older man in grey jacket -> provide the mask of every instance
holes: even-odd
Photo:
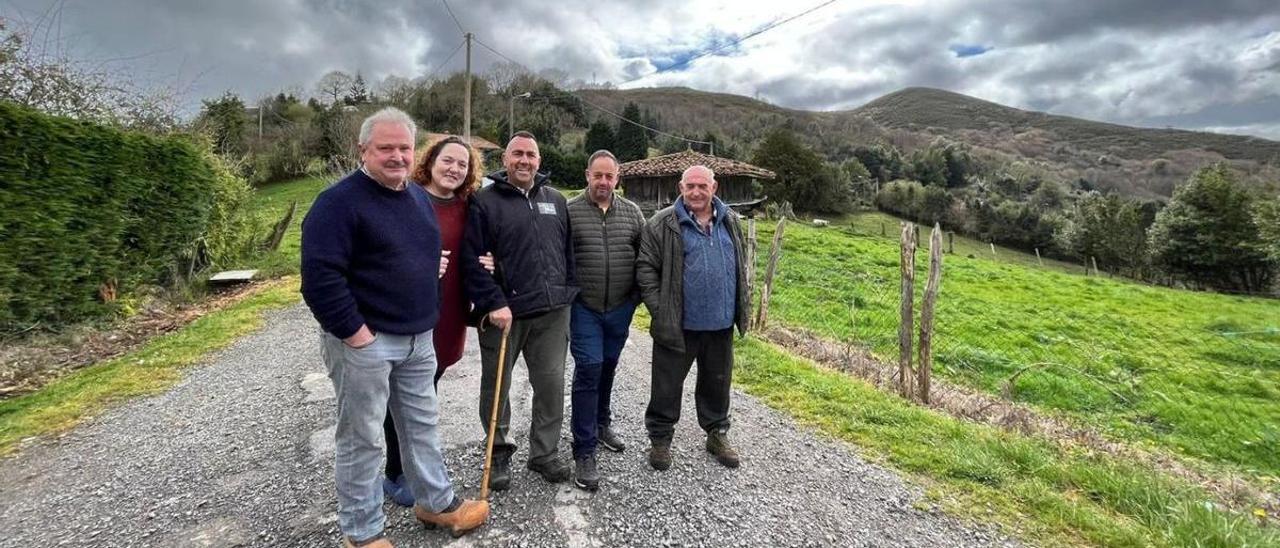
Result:
[[[645,224],[637,266],[637,278],[643,300],[652,317],[650,331],[654,339],[651,396],[644,421],[651,441],[649,464],[656,470],[667,470],[671,465],[670,443],[680,415],[682,385],[694,360],[698,363],[695,403],[700,427],[707,433],[706,449],[725,467],[736,468],[740,462],[738,453],[728,442],[730,390],[733,356],[733,326],[745,333],[750,304],[746,293],[743,241],[737,215],[715,196],[716,186],[713,171],[699,164],[684,171],[680,183],[680,198],[670,207],[658,212]]]
[[[571,350],[575,363],[572,397],[572,429],[576,487],[591,491],[598,489],[599,476],[595,458],[597,444],[617,453],[624,449],[624,444],[611,428],[611,392],[619,357],[628,337],[629,329],[639,298],[634,273],[644,216],[639,207],[615,193],[620,166],[615,156],[605,149],[591,154],[586,171],[587,187],[585,192],[568,203],[577,276],[582,289],[571,310]]]

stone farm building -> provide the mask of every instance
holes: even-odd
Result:
[[[767,197],[758,196],[754,189],[756,180],[770,180],[776,177],[773,172],[747,163],[686,150],[682,152],[623,163],[620,167],[620,184],[625,196],[639,205],[646,215],[672,204],[679,194],[677,186],[683,171],[694,165],[703,165],[714,171],[717,184],[716,195],[723,201],[739,210],[750,209],[762,203]]]

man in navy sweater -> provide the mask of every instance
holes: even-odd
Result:
[[[456,497],[444,462],[437,430],[439,405],[432,380],[437,365],[431,335],[438,316],[437,278],[448,263],[441,253],[440,231],[429,198],[419,186],[407,182],[414,155],[415,124],[405,113],[388,107],[365,119],[359,133],[362,167],[320,194],[302,224],[302,295],[322,329],[322,351],[337,397],[336,461],[335,466],[339,524],[346,546],[391,547],[384,537],[383,493],[378,479],[384,450],[383,421],[388,408],[394,417],[400,444],[400,456],[414,497],[416,518],[428,525],[450,527],[456,536],[481,525],[489,515],[488,503]]]

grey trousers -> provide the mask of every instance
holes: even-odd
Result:
[[[502,401],[494,444],[495,459],[509,459],[517,447],[509,440],[511,372],[517,356],[522,354],[528,368],[528,375],[533,392],[531,416],[529,462],[538,464],[556,456],[564,412],[564,373],[569,334],[570,308],[566,306],[533,317],[514,320],[509,335],[501,389]],[[479,415],[487,436],[497,378],[498,357],[502,335],[501,330],[488,325],[479,335],[482,365],[481,389],[479,403]]]
[[[384,452],[383,422],[388,409],[393,415],[400,442],[400,457],[413,495],[418,504],[431,511],[440,512],[452,502],[454,493],[442,453],[437,429],[440,409],[432,381],[436,365],[432,331],[414,335],[377,334],[373,343],[355,350],[328,333],[321,334],[322,352],[337,398],[335,475],[338,503],[338,525],[343,534],[354,540],[368,539],[382,532],[385,524],[382,507],[383,493],[379,478]]]

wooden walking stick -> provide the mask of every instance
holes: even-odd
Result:
[[[489,481],[491,470],[494,444],[502,396],[502,388],[505,365],[505,360],[510,324],[503,330],[500,345],[498,360],[498,365],[493,406],[489,425],[480,495],[480,500],[487,501],[489,493]]]

